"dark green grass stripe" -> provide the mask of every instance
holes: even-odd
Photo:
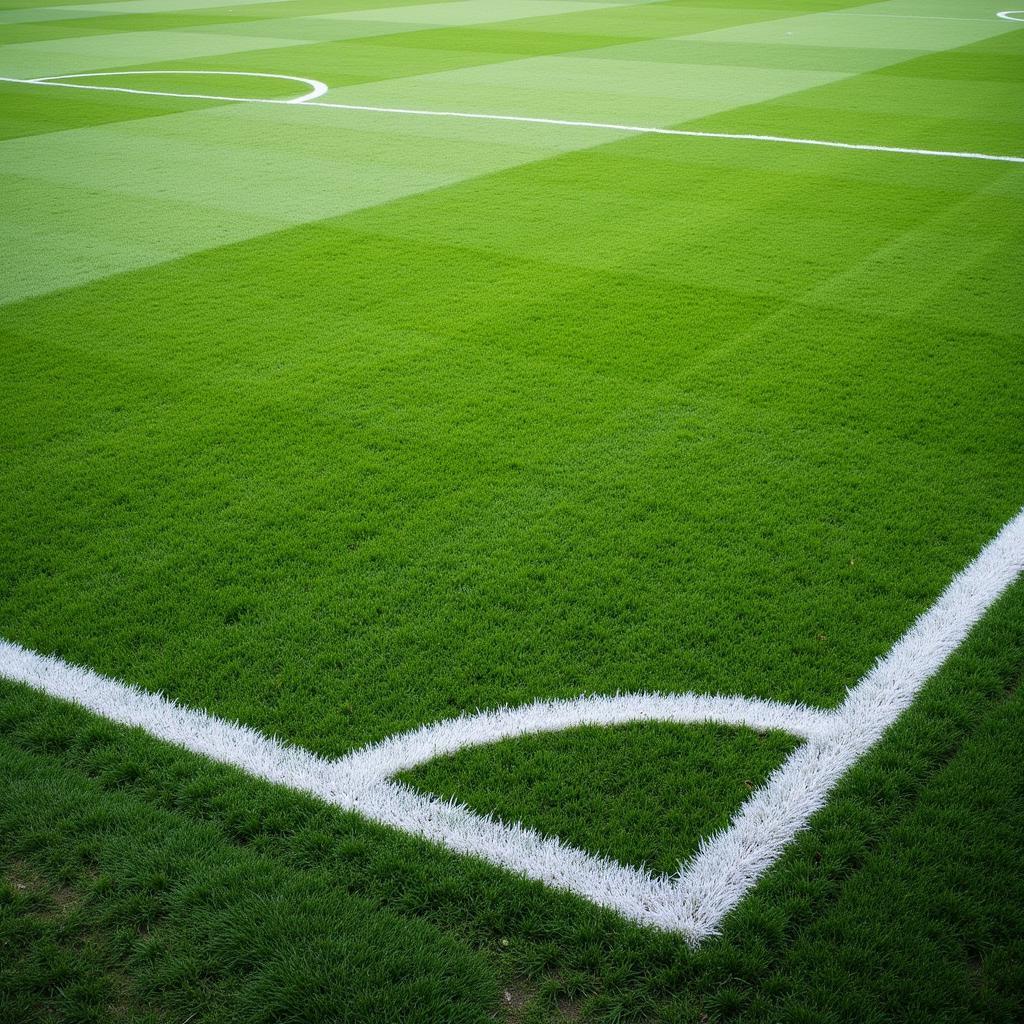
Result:
[[[55,97],[53,89],[0,83],[0,96],[4,97],[0,109],[0,140],[86,128],[98,125],[119,123],[199,109],[200,100],[173,100],[161,97],[132,97],[132,103],[124,103],[124,96],[94,91],[74,91],[72,101],[65,100],[65,91]]]

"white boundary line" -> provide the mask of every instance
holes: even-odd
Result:
[[[224,102],[299,106],[409,116],[459,119],[544,125],[628,133],[705,139],[747,141],[819,147],[843,150],[1024,164],[1024,156],[866,144],[762,134],[715,132],[528,116],[320,102],[310,98],[313,94],[287,99],[243,97],[170,92],[84,84],[65,80],[71,78],[104,77],[111,74],[162,74],[168,76],[183,72],[167,71],[97,73],[24,79],[0,75],[0,82],[28,85],[176,98],[212,100]],[[296,77],[245,72],[216,71],[210,72],[190,71],[184,73],[195,74],[243,75],[247,77],[267,77],[291,79],[327,89],[324,84],[315,80]]]
[[[835,17],[880,18],[907,20],[954,21],[958,22],[991,23],[991,18],[926,15],[899,14],[891,13],[859,12],[855,10],[845,11],[827,11],[819,12],[822,16]]]
[[[42,77],[26,80],[0,78],[0,81],[20,82],[24,84],[62,86],[70,88],[159,96],[170,96],[182,98],[218,100],[232,102],[270,102],[287,105],[305,103],[316,99],[328,92],[328,86],[321,81],[303,77],[270,73],[215,70],[146,70],[142,71],[118,71],[87,73]],[[301,83],[310,87],[310,91],[300,96],[286,100],[276,99],[245,98],[197,93],[174,93],[152,90],[140,90],[122,87],[87,85],[67,81],[72,79],[147,76],[152,75],[170,77],[181,75],[195,75],[271,79]]]
[[[996,600],[1024,572],[1024,512],[1023,508],[848,694],[838,709],[824,710],[749,698],[694,694],[634,694],[545,701],[443,721],[390,738],[333,761],[135,687],[0,640],[0,675],[86,708],[112,721],[141,728],[151,735],[273,783],[314,795],[329,803],[590,900],[640,924],[680,933],[693,945],[718,931],[722,920],[824,804],[832,787],[898,718]],[[677,876],[657,875],[576,849],[517,824],[483,817],[458,804],[418,793],[392,780],[396,774],[457,750],[506,738],[588,725],[608,725],[640,721],[745,725],[760,730],[781,729],[806,740],[747,800],[727,828],[705,840]]]
[[[1005,11],[996,13],[998,18],[1015,22],[1024,22],[1024,17],[1014,17],[1014,15],[1024,15],[1024,10],[1016,10],[1014,11]]]

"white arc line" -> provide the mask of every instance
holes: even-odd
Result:
[[[0,639],[0,675],[217,761],[238,767],[250,775],[315,796],[339,807],[590,900],[640,924],[678,933],[693,945],[718,932],[722,920],[824,804],[831,789],[899,717],[997,599],[1024,572],[1024,513],[1022,509],[847,695],[835,711],[747,698],[686,693],[589,696],[482,712],[424,726],[330,761],[200,710],[189,709],[163,697]],[[761,730],[785,730],[805,741],[741,807],[728,827],[702,842],[696,854],[675,876],[655,875],[567,845],[522,826],[478,815],[462,805],[418,793],[392,779],[397,773],[466,747],[533,733],[637,721],[744,725]]]
[[[288,99],[268,99],[269,102],[286,105],[302,103],[317,99],[328,91],[328,86],[321,81],[303,77],[270,73],[220,70],[156,70],[95,72],[42,77],[26,80],[0,79],[4,81],[20,81],[25,84],[59,86],[97,91],[119,92],[146,95],[215,100],[231,102],[264,102],[258,98],[252,98],[190,93],[175,93],[153,90],[140,90],[123,87],[87,85],[68,80],[117,77],[158,76],[166,77],[187,76],[216,76],[267,79],[296,82],[309,86],[310,91],[300,96]]]
[[[34,86],[52,87],[186,99],[322,108],[393,115],[533,124],[614,132],[704,139],[758,142],[827,148],[841,150],[1024,164],[1024,156],[981,153],[977,152],[906,147],[751,133],[716,132],[621,124],[615,123],[516,115],[323,102],[307,97],[281,99],[170,92],[85,84],[53,78],[24,79],[0,76],[0,82]],[[146,72],[118,72],[124,75],[138,74],[175,74],[180,72]],[[61,78],[98,77],[100,73],[77,76],[61,76]],[[293,80],[324,85],[314,80],[294,77]],[[292,78],[294,76],[274,76],[245,73],[258,77]],[[243,74],[231,72],[196,72],[206,74]]]
[[[1015,17],[1015,15],[1024,15],[1024,10],[1017,10],[1013,11],[1008,11],[998,12],[997,17],[1006,20],[1016,22],[1024,22],[1024,17]]]

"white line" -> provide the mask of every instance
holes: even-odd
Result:
[[[1013,11],[1008,11],[998,12],[997,17],[1006,20],[1016,22],[1024,22],[1024,17],[1014,17],[1014,15],[1024,15],[1024,10],[1017,10]]]
[[[545,701],[443,721],[392,737],[333,762],[266,737],[250,728],[183,707],[163,697],[0,640],[0,675],[86,708],[113,721],[142,728],[151,735],[269,781],[316,796],[329,803],[591,900],[641,924],[679,933],[694,945],[718,931],[721,921],[825,802],[832,787],[898,718],[996,600],[1024,572],[1024,508],[999,533],[832,712],[754,699],[685,693],[581,697],[571,701]],[[677,876],[660,876],[570,847],[526,828],[483,817],[455,803],[420,794],[392,781],[395,774],[465,747],[531,733],[634,721],[715,722],[788,731],[806,740],[743,805],[728,827],[704,842]]]
[[[163,97],[322,108],[396,115],[532,124],[629,133],[718,140],[731,140],[809,146],[843,150],[1024,164],[1024,156],[866,144],[761,134],[716,132],[503,114],[417,109],[313,101],[304,97],[285,99],[241,97],[134,89],[122,87],[89,85],[47,78],[27,79],[0,76],[0,81],[25,85],[99,91]],[[89,75],[63,77],[94,77]],[[308,79],[294,79],[300,81],[313,82]]]
[[[698,935],[713,934],[722,918],[773,862],[815,811],[824,806],[829,792],[849,769],[872,748],[967,637],[974,625],[1024,571],[1024,512],[1023,508],[961,573],[957,575],[936,602],[848,694],[833,714],[834,728],[829,738],[814,738],[797,750],[742,807],[728,828],[704,841],[681,877],[676,899],[692,913]]]
[[[207,99],[234,102],[271,102],[285,105],[303,103],[317,99],[328,91],[328,86],[321,81],[303,77],[270,73],[216,70],[145,70],[141,71],[116,71],[73,74],[43,77],[26,80],[0,78],[3,81],[20,81],[25,84],[61,86],[88,90],[133,93],[140,95],[169,96],[184,98]],[[310,91],[300,96],[285,100],[275,99],[246,98],[192,93],[174,93],[151,90],[138,90],[122,87],[88,85],[67,81],[72,79],[149,76],[173,77],[183,75],[217,76],[268,79],[302,83],[310,87]]]
[[[946,16],[874,13],[851,11],[831,11],[819,13],[825,16],[867,18],[879,18],[909,20],[951,21],[962,22],[978,22],[991,23],[991,18],[979,18]]]
[[[467,748],[531,734],[560,731],[581,726],[609,726],[634,722],[656,722],[682,724],[715,723],[748,727],[761,731],[782,730],[805,739],[822,739],[832,734],[831,713],[798,704],[790,704],[744,697],[687,693],[677,694],[636,694],[581,697],[569,700],[537,701],[514,708],[503,708],[436,722],[389,738],[347,756],[346,761],[355,775],[374,784],[439,757]]]

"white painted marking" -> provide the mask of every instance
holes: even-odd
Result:
[[[276,784],[316,796],[329,803],[590,900],[640,924],[682,934],[693,945],[718,931],[722,920],[809,821],[847,770],[883,736],[996,600],[1024,572],[1024,508],[998,534],[833,711],[747,698],[686,693],[580,697],[574,700],[546,701],[442,721],[390,738],[333,761],[271,739],[250,728],[181,706],[166,698],[0,640],[0,675],[86,708],[113,721],[143,729],[151,735]],[[456,803],[421,794],[393,781],[395,774],[458,750],[507,738],[586,725],[609,725],[641,721],[744,725],[760,730],[786,730],[805,741],[742,806],[728,827],[703,842],[677,876],[656,875],[569,846],[517,824],[485,818]]]
[[[298,104],[317,99],[328,91],[328,86],[321,81],[303,77],[269,73],[215,70],[145,70],[141,71],[116,71],[72,74],[23,80],[24,84],[61,86],[74,88],[147,95],[238,102],[271,102],[279,104]],[[85,85],[68,81],[74,79],[86,79],[116,77],[133,77],[150,75],[169,77],[184,76],[218,76],[267,79],[295,82],[308,86],[310,91],[295,98],[263,100],[258,98],[189,93],[175,93],[152,90],[141,90],[121,87]],[[19,81],[15,79],[0,79],[4,81]]]
[[[226,102],[288,105],[396,115],[533,124],[628,133],[719,140],[731,140],[807,146],[843,150],[1024,164],[1024,156],[1002,155],[973,152],[890,146],[750,133],[715,132],[526,116],[454,111],[446,111],[322,102],[304,96],[286,100],[280,99],[181,93],[84,84],[52,78],[23,79],[0,76],[0,81],[16,84],[179,98],[214,100]],[[178,73],[182,72],[118,72],[117,74]],[[296,78],[294,80],[313,84],[316,80]],[[80,77],[99,77],[97,73]],[[221,72],[225,74],[244,74],[232,72]],[[265,76],[287,78],[292,76]]]
[[[1024,16],[1024,10],[1019,10],[1017,11],[1008,11],[998,12],[997,17],[1005,20],[1017,22],[1024,22],[1024,17],[1017,17],[1018,14]]]
[[[822,15],[832,17],[881,18],[907,20],[949,21],[968,22],[982,22],[989,23],[991,18],[960,17],[954,16],[920,15],[884,13],[873,13],[853,11],[833,11],[831,12],[821,12]]]

